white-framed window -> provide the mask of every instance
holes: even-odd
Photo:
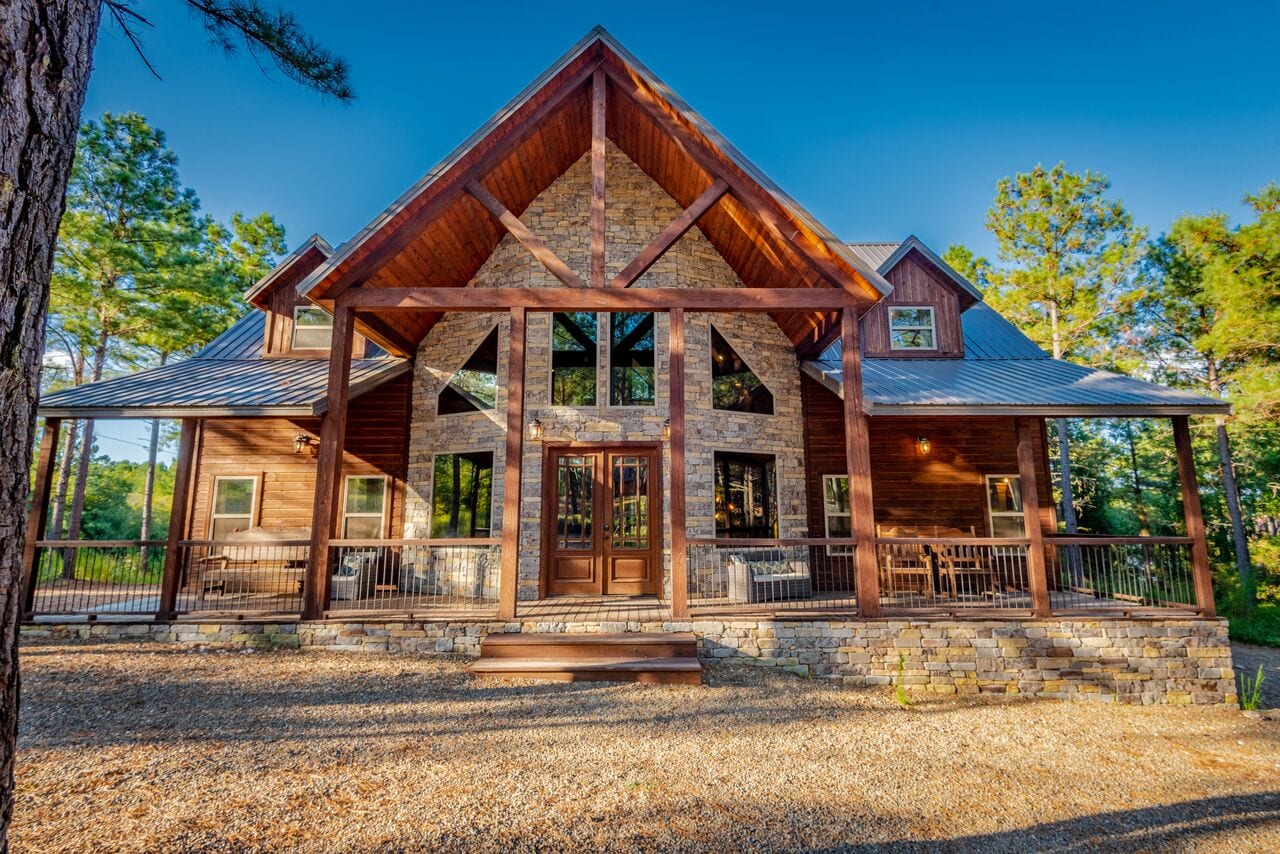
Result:
[[[849,479],[847,475],[824,475],[822,479],[825,534],[827,538],[852,537],[852,522],[849,491]],[[844,546],[828,545],[826,549],[827,556],[847,556],[855,554],[853,546]]]
[[[1020,481],[1018,475],[1008,475],[994,474],[985,476],[985,486],[990,535],[994,537],[1013,538],[1022,538],[1026,536]]]
[[[210,511],[209,540],[224,540],[227,535],[252,528],[257,500],[258,478],[253,476],[219,476],[214,478],[213,494]]]
[[[934,309],[930,306],[890,306],[888,312],[890,346],[892,350],[936,350]]]
[[[293,311],[293,332],[292,349],[302,350],[327,349],[331,347],[333,327],[333,317],[322,308],[314,306],[296,306]]]
[[[345,479],[341,533],[342,539],[379,539],[383,537],[388,486],[387,477],[378,475],[347,475]]]

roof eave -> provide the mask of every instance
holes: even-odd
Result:
[[[869,415],[883,415],[1020,416],[1083,418],[1196,416],[1201,415],[1225,415],[1231,412],[1229,404],[1110,404],[1076,405],[1034,404],[1023,405],[1003,404],[975,405],[961,404],[883,403],[867,401],[864,407]]]

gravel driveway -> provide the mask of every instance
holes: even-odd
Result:
[[[888,690],[855,690],[754,669],[711,668],[705,687],[472,682],[458,659],[311,652],[197,652],[159,645],[40,642],[23,644],[24,706],[13,839],[17,851],[201,849],[213,851],[467,849],[727,850],[793,848],[869,849],[889,843],[921,850],[1280,850],[1280,720],[1249,720],[1223,709],[1126,707],[1025,700],[930,700],[899,710]]]

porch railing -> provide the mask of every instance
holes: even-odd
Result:
[[[897,610],[944,610],[977,609],[994,611],[1030,613],[1033,607],[1028,562],[1029,540],[1000,538],[935,538],[892,537],[877,539],[877,557],[881,605],[888,613]]]
[[[119,540],[115,541],[38,541],[35,548],[30,612],[34,614],[151,615],[159,608],[160,588],[166,556],[165,541]]]
[[[469,539],[373,540],[336,540],[331,543],[331,583],[329,609],[334,612],[487,612],[496,608],[499,590],[501,540],[496,538]]]
[[[181,542],[177,566],[179,575],[175,611],[181,614],[297,614],[301,612],[303,587],[310,548],[309,540],[276,540],[263,542],[192,540]]]
[[[1171,537],[1096,538],[1092,537],[1054,537],[1046,540],[1046,559],[1051,607],[1055,612],[1108,610],[1197,609],[1196,593],[1192,571],[1192,538]]]
[[[851,539],[819,538],[793,539],[689,539],[687,562],[689,607],[693,612],[738,613],[792,613],[846,610],[856,608],[855,545]]]

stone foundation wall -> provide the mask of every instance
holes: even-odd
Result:
[[[904,684],[909,690],[942,694],[992,694],[1144,704],[1235,704],[1237,700],[1226,620],[1159,620],[916,621],[896,620],[795,621],[772,619],[640,623],[463,622],[267,623],[113,623],[39,624],[23,626],[22,637],[145,640],[248,649],[320,648],[334,651],[479,654],[480,640],[490,632],[559,632],[690,631],[698,635],[700,656],[706,660],[776,667],[801,675],[837,680],[853,686]]]

